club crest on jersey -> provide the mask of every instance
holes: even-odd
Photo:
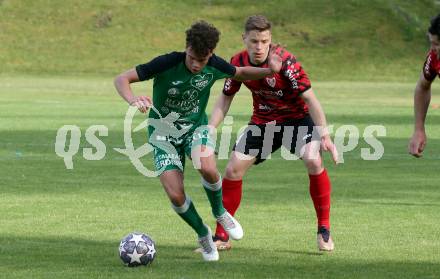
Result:
[[[274,77],[266,77],[266,81],[269,86],[273,88],[275,87],[276,83],[276,78]]]
[[[205,74],[199,74],[193,77],[190,82],[192,86],[200,90],[204,89],[212,80],[213,78],[213,74],[211,73],[207,73]]]

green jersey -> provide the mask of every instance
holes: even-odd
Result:
[[[207,65],[198,74],[193,74],[185,65],[186,52],[173,52],[155,58],[147,63],[136,66],[137,75],[141,81],[153,78],[153,106],[150,110],[148,123],[149,143],[155,147],[154,158],[157,171],[161,173],[165,170],[179,169],[183,171],[185,163],[185,154],[190,156],[193,148],[198,145],[204,145],[214,147],[215,143],[211,141],[209,133],[206,129],[207,117],[205,110],[210,96],[210,90],[216,80],[234,76],[236,71],[235,67],[213,54],[208,61]]]
[[[216,80],[234,76],[236,71],[234,66],[214,54],[210,58],[206,66],[199,73],[195,74],[189,71],[185,64],[186,52],[174,52],[157,57],[145,64],[138,65],[136,69],[138,76],[141,81],[154,78],[153,89],[153,103],[154,109],[150,109],[149,118],[159,119],[166,117],[170,112],[179,113],[179,118],[175,123],[179,128],[183,128],[191,126],[195,128],[199,126],[207,123],[206,108],[210,94],[210,90]]]

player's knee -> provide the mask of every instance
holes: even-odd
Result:
[[[243,171],[238,168],[234,166],[229,165],[226,167],[225,174],[225,178],[232,180],[238,180],[242,179],[243,175],[244,175]]]
[[[171,202],[174,206],[178,207],[182,206],[185,202],[186,197],[185,196],[184,194],[175,192],[173,193],[169,193],[169,198]]]
[[[216,179],[218,175],[218,171],[215,165],[202,165],[200,171],[202,175],[205,179],[208,179],[212,181]]]
[[[308,160],[304,160],[306,168],[307,168],[309,174],[318,174],[323,171],[321,170],[323,169],[322,162],[321,158],[315,158],[317,159]]]

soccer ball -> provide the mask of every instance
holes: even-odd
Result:
[[[121,241],[119,247],[119,255],[124,264],[130,267],[133,267],[143,265],[147,265],[151,263],[154,259],[156,254],[155,244],[153,240],[147,235],[142,233],[134,232],[124,237]]]

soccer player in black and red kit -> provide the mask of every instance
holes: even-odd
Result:
[[[408,148],[409,153],[417,158],[422,156],[422,153],[425,147],[427,139],[425,131],[425,120],[431,98],[431,85],[435,78],[435,77],[440,75],[440,14],[431,20],[431,24],[428,31],[428,36],[431,46],[415,89],[414,96],[414,110],[415,120],[414,131],[409,143]]]
[[[327,172],[322,163],[321,150],[330,151],[335,164],[337,160],[337,151],[326,129],[326,118],[319,102],[314,94],[309,80],[301,65],[294,56],[285,50],[282,50],[283,66],[280,72],[260,80],[240,82],[229,78],[225,82],[223,92],[215,104],[209,124],[215,127],[219,125],[228,111],[234,96],[239,90],[242,83],[252,92],[253,102],[253,114],[247,128],[237,141],[229,160],[223,181],[223,201],[225,208],[234,215],[240,204],[242,192],[242,179],[247,170],[254,164],[261,163],[273,152],[283,145],[292,153],[301,158],[308,171],[310,183],[310,194],[314,204],[318,221],[317,237],[318,249],[324,251],[330,251],[334,249],[334,244],[330,234],[330,202],[331,184]],[[232,57],[231,63],[236,66],[248,66],[267,67],[267,58],[271,45],[271,23],[263,16],[256,15],[248,18],[245,24],[245,32],[242,36],[247,49]],[[231,248],[228,235],[218,223],[214,239],[219,250],[226,250]]]

